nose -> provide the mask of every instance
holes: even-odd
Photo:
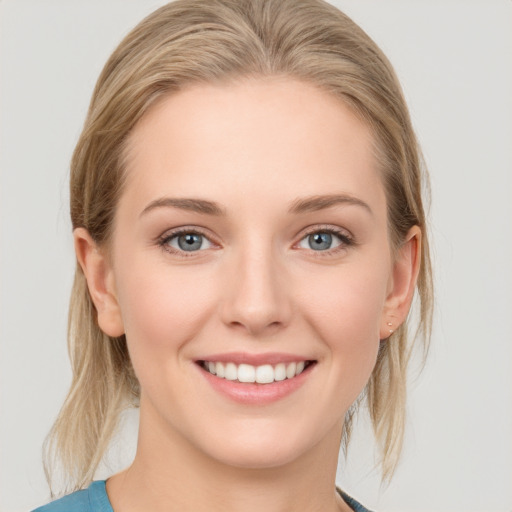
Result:
[[[253,336],[262,336],[274,333],[287,325],[290,320],[292,308],[283,265],[279,263],[270,250],[247,250],[240,254],[236,255],[230,263],[229,273],[230,277],[226,280],[221,315],[223,322],[231,328],[237,328]]]

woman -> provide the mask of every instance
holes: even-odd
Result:
[[[338,448],[349,441],[352,417],[360,403],[367,403],[382,457],[383,477],[390,478],[399,456],[403,432],[407,364],[413,340],[407,338],[407,317],[416,288],[420,299],[419,331],[428,340],[431,304],[431,282],[427,235],[421,195],[422,173],[418,149],[400,87],[387,59],[361,29],[335,8],[319,0],[215,0],[210,2],[178,0],[154,12],[134,29],[113,53],[97,82],[85,126],[72,159],[71,206],[77,266],[70,311],[69,339],[73,369],[72,387],[48,440],[48,473],[51,478],[55,459],[61,463],[71,490],[83,489],[37,510],[137,511],[142,510],[283,510],[364,511],[362,505],[335,488]],[[141,407],[137,453],[131,466],[105,481],[91,483],[97,466],[105,452],[121,411],[131,403]]]

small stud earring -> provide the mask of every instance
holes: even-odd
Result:
[[[387,324],[390,328],[393,324],[391,322],[388,322]],[[391,334],[395,331],[393,329],[389,329],[389,333]]]

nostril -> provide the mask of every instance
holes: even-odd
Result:
[[[279,321],[268,322],[264,320],[263,321],[253,318],[248,317],[246,321],[232,321],[229,325],[233,328],[238,330],[242,330],[252,335],[259,335],[263,333],[270,334],[280,329],[283,325],[283,323]]]

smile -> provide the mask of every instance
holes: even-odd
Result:
[[[274,365],[266,364],[255,366],[248,364],[237,364],[233,362],[200,361],[199,363],[202,368],[211,374],[219,378],[231,381],[237,381],[241,383],[246,383],[269,384],[276,382],[292,379],[300,374],[314,362],[312,361],[300,361],[285,363],[279,363]]]

